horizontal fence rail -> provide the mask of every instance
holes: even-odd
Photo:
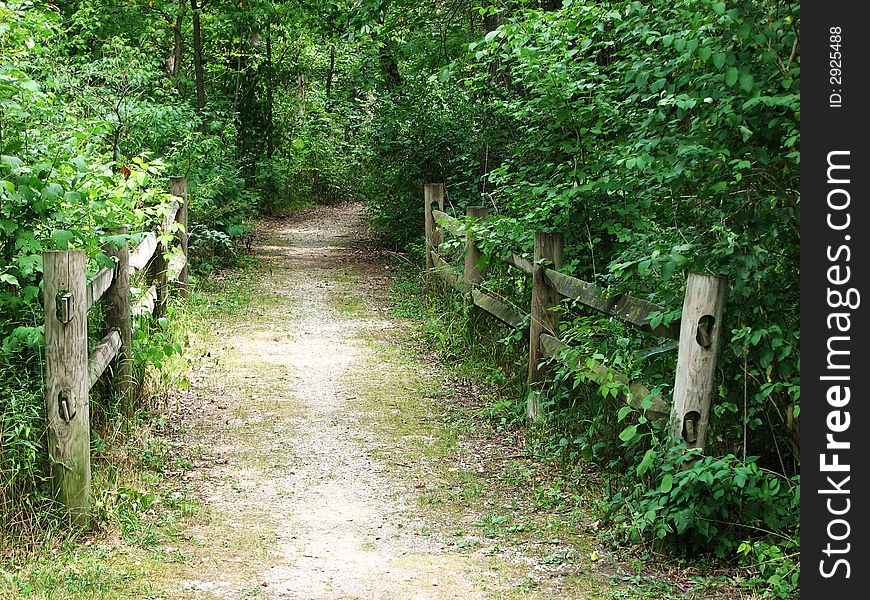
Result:
[[[534,261],[510,251],[505,256],[491,255],[488,260],[499,260],[533,277],[531,312],[525,312],[502,298],[498,298],[478,287],[486,277],[479,267],[481,254],[470,227],[444,211],[444,184],[425,184],[426,265],[428,269],[455,290],[468,295],[474,305],[505,324],[526,333],[529,338],[529,383],[531,387],[546,378],[545,359],[554,359],[567,365],[591,381],[601,384],[621,383],[624,399],[651,420],[670,419],[670,430],[673,438],[682,438],[688,446],[704,449],[724,307],[729,288],[725,278],[689,272],[681,318],[673,320],[669,323],[652,325],[652,315],[671,312],[669,308],[626,294],[611,294],[594,284],[560,272],[562,257],[562,236],[552,233],[536,233]],[[558,329],[557,317],[552,309],[564,299],[569,299],[584,307],[600,312],[649,334],[670,340],[649,351],[650,355],[676,348],[678,352],[673,401],[669,401],[637,382],[588,357],[577,359],[565,350],[570,347],[557,337]],[[457,269],[439,252],[446,232],[465,239],[464,264]],[[527,415],[530,421],[540,419],[541,410],[537,394],[528,394]],[[469,206],[466,216],[472,220],[487,217],[486,208]]]
[[[57,500],[66,506],[74,522],[85,523],[90,519],[91,497],[89,392],[114,361],[112,388],[120,397],[122,411],[128,416],[133,410],[134,388],[132,365],[132,316],[146,314],[162,315],[169,283],[175,281],[182,296],[187,292],[187,232],[188,195],[186,178],[175,177],[170,179],[170,194],[178,198],[162,218],[157,231],[146,232],[139,244],[131,251],[126,243],[119,248],[108,244],[103,250],[115,263],[113,267],[100,269],[88,282],[86,254],[80,250],[44,252],[46,372],[45,390],[52,483]],[[104,303],[107,334],[88,353],[88,310],[100,302]],[[143,296],[131,302],[130,273],[146,269],[150,285]],[[172,237],[177,247],[171,248],[158,242],[171,232],[175,223],[181,225]],[[165,256],[171,252],[173,259],[167,263]]]

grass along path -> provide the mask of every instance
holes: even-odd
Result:
[[[450,486],[472,503],[488,503],[478,474],[450,461],[460,450],[457,434],[440,419],[438,398],[443,386],[436,370],[409,357],[399,343],[407,324],[389,317],[385,302],[389,266],[354,243],[365,237],[358,206],[319,209],[288,223],[277,223],[264,231],[256,252],[262,260],[249,309],[234,323],[215,323],[211,340],[220,340],[215,359],[193,374],[187,425],[189,443],[205,448],[211,464],[190,474],[209,516],[186,530],[188,541],[179,548],[189,559],[166,568],[167,595],[233,598],[255,595],[271,598],[395,598],[584,597],[560,577],[539,583],[530,557],[469,541],[465,536],[484,515],[449,504],[431,502],[439,487]]]
[[[358,598],[522,598],[585,597],[579,590],[569,591],[562,576],[539,583],[528,557],[469,541],[464,535],[482,517],[474,512],[430,502],[439,486],[450,486],[486,504],[479,475],[449,464],[460,448],[456,432],[442,424],[438,396],[444,392],[437,371],[410,358],[400,346],[405,323],[387,317],[385,264],[355,243],[365,239],[358,206],[318,209],[289,223],[277,223],[263,232],[256,251],[261,261],[249,309],[234,323],[215,323],[211,340],[221,340],[215,359],[194,373],[187,414],[188,442],[205,449],[212,463],[189,474],[209,516],[186,530],[187,541],[179,549],[189,559],[166,567],[167,594],[172,597],[261,597],[297,599]]]
[[[593,542],[529,508],[527,472],[511,457],[517,449],[492,443],[482,448],[444,415],[462,393],[445,385],[445,374],[410,350],[411,322],[390,316],[387,295],[393,266],[366,248],[360,205],[316,209],[287,221],[267,223],[259,229],[254,267],[224,276],[216,290],[201,292],[191,307],[190,349],[202,354],[190,374],[190,388],[172,401],[172,429],[178,432],[163,442],[176,466],[176,482],[186,500],[201,508],[156,529],[150,543],[142,544],[136,534],[104,539],[60,558],[69,565],[33,568],[29,578],[30,598],[270,598],[283,599],[609,598],[609,581],[595,571]]]

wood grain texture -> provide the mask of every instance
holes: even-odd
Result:
[[[674,401],[671,416],[671,437],[684,439],[688,447],[704,450],[715,377],[716,361],[719,348],[724,306],[728,293],[727,278],[691,273],[688,277],[683,309],[674,392]]]
[[[485,270],[478,266],[481,260],[482,255],[474,241],[471,230],[465,233],[466,241],[464,263],[464,278],[467,289],[471,289],[484,280],[485,276]],[[467,207],[466,214],[470,219],[480,220],[486,218],[488,212],[487,208],[478,206],[474,207]]]
[[[536,232],[533,276],[528,360],[528,382],[530,390],[543,379],[544,371],[540,364],[542,359],[540,344],[540,336],[544,333],[556,334],[557,318],[551,309],[559,303],[560,299],[559,293],[550,286],[544,275],[545,266],[540,262],[547,261],[557,269],[562,266],[563,256],[563,239],[560,234],[552,233]],[[539,396],[535,393],[530,393],[527,402],[527,418],[529,422],[539,421],[542,416]]]
[[[465,235],[465,233],[460,223],[457,219],[441,210],[433,210],[432,213],[437,226],[438,227],[447,231],[454,235],[460,236]]]
[[[167,280],[178,282],[181,280],[182,273],[187,269],[187,264],[188,260],[186,256],[180,252],[172,254],[167,264]]]
[[[627,377],[595,361],[581,359],[572,363],[564,361],[567,366],[582,373],[591,380],[599,384],[615,381],[629,386],[628,394],[623,396],[633,407],[639,410],[643,410],[647,419],[652,420],[667,419],[670,413],[670,407],[667,401],[660,396],[651,394],[650,390],[642,384],[637,382],[630,382]],[[541,334],[541,347],[543,355],[549,358],[558,358],[562,350],[568,348],[566,344],[557,338],[548,334]],[[644,400],[649,398],[646,403],[650,406],[644,409]]]
[[[91,494],[90,435],[87,357],[87,313],[86,256],[84,251],[44,252],[45,319],[46,407],[48,426],[47,444],[51,470],[51,482],[56,499],[66,507],[73,521],[84,525],[90,520]],[[69,322],[63,323],[57,318],[57,297],[69,293]]]
[[[532,275],[534,272],[534,266],[532,262],[517,254],[513,254],[502,260],[509,265],[516,267],[528,275]]]
[[[95,346],[88,359],[88,389],[92,388],[111,362],[118,353],[121,347],[121,336],[117,330],[112,330]]]
[[[109,268],[103,268],[88,282],[87,289],[87,304],[88,309],[98,302],[111,285],[115,274],[115,269]]]
[[[464,293],[468,291],[461,273],[442,258],[437,252],[433,250],[432,255],[434,272],[444,281],[459,292]]]
[[[650,326],[649,315],[654,312],[668,312],[668,308],[623,294],[609,296],[599,287],[595,285],[547,268],[544,273],[548,283],[564,297],[573,299],[586,306],[602,312],[650,333],[670,339],[678,340],[680,328],[679,320],[672,322],[667,326],[658,325],[654,328]]]
[[[147,232],[141,242],[137,245],[135,249],[130,252],[129,264],[132,269],[136,270],[140,270],[147,266],[153,255],[157,247],[157,242],[156,235],[152,232]]]
[[[182,227],[176,232],[176,237],[181,254],[184,260],[178,272],[176,279],[176,285],[179,293],[182,298],[186,298],[188,294],[189,273],[188,262],[188,252],[189,242],[187,230],[189,205],[188,182],[187,177],[171,177],[169,191],[171,195],[179,197],[181,202],[177,216],[177,221]]]
[[[529,315],[522,312],[518,309],[478,289],[472,290],[472,299],[474,304],[487,312],[504,323],[518,329],[525,329],[528,327],[527,322]]]
[[[106,310],[106,323],[109,328],[117,330],[119,334],[120,344],[115,372],[115,389],[118,394],[122,412],[128,416],[132,415],[132,404],[135,385],[133,371],[132,336],[132,317],[130,283],[130,251],[126,243],[119,248],[108,246],[103,250],[116,261],[115,274],[112,285],[108,290],[105,298]]]
[[[443,241],[443,234],[436,225],[433,214],[433,204],[437,206],[437,210],[443,211],[444,207],[444,185],[440,183],[425,184],[424,191],[424,208],[426,251],[426,265],[427,269],[432,269],[434,265],[432,250],[438,247]]]

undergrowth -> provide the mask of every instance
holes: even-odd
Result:
[[[691,585],[703,595],[721,596],[721,589],[740,584],[751,593],[774,597],[793,597],[798,583],[800,534],[795,521],[799,506],[799,483],[758,466],[756,457],[704,457],[680,448],[668,449],[663,424],[651,422],[606,386],[591,382],[565,367],[551,365],[551,382],[533,392],[541,395],[547,417],[544,423],[523,431],[525,449],[533,458],[554,466],[552,478],[534,481],[537,508],[576,516],[569,526],[582,529],[582,511],[572,510],[581,505],[596,507],[599,540],[634,569],[619,570],[620,591],[613,597],[626,597],[626,588],[634,591],[630,597],[680,597],[686,585],[669,585],[664,574],[677,565],[704,574],[693,576]],[[426,347],[456,374],[492,390],[473,414],[456,417],[469,427],[482,418],[496,428],[515,430],[524,428],[528,339],[484,316],[465,299],[414,268],[407,268],[390,289],[395,315],[420,321]],[[601,485],[597,490],[583,485],[591,470]],[[500,293],[510,293],[511,283],[495,281]],[[575,316],[569,324],[575,332],[581,319]],[[524,290],[513,286],[521,298]]]
[[[182,351],[192,327],[184,312],[170,305],[166,318],[137,320],[134,325],[133,347],[135,362],[134,374],[139,384],[135,415],[129,418],[122,416],[118,400],[111,392],[109,371],[91,391],[92,522],[86,527],[71,526],[63,508],[52,499],[45,448],[46,432],[42,377],[44,362],[41,352],[21,352],[0,364],[0,583],[0,598],[23,597],[115,598],[130,592],[126,582],[138,567],[104,560],[121,544],[147,552],[158,551],[178,537],[181,522],[199,509],[185,494],[174,477],[192,465],[174,437],[177,433],[169,422],[171,390],[186,387],[187,358]],[[96,310],[91,316],[90,332],[102,331],[102,318]]]

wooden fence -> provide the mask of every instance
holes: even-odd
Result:
[[[693,273],[689,273],[681,318],[666,325],[652,324],[650,317],[652,313],[669,312],[668,308],[624,294],[610,295],[596,285],[558,272],[562,264],[563,240],[561,234],[537,232],[535,236],[534,259],[529,260],[517,254],[489,258],[500,260],[532,277],[532,293],[530,314],[478,287],[487,275],[479,268],[481,253],[469,229],[444,211],[444,184],[425,184],[425,202],[426,264],[428,269],[461,293],[468,294],[473,304],[509,326],[528,331],[528,379],[530,386],[544,379],[546,372],[541,366],[546,358],[563,359],[565,344],[558,337],[557,314],[552,310],[565,297],[653,335],[676,341],[678,353],[673,402],[653,394],[641,383],[632,381],[602,364],[582,359],[571,366],[594,381],[622,383],[629,402],[652,420],[670,418],[671,436],[685,440],[687,446],[704,449],[711,402],[724,305],[729,290],[726,278]],[[445,231],[465,238],[464,264],[461,272],[454,268],[440,252]],[[542,414],[538,394],[528,394],[527,416],[530,421],[537,421]],[[471,220],[487,217],[487,208],[468,206],[466,214]]]
[[[122,411],[128,415],[132,412],[135,393],[132,365],[132,317],[149,313],[159,317],[165,308],[170,283],[175,282],[181,295],[185,295],[188,277],[187,258],[187,179],[178,177],[170,179],[170,194],[181,199],[172,204],[156,232],[148,232],[136,248],[106,246],[103,251],[115,261],[114,268],[102,268],[88,282],[85,251],[79,250],[44,252],[45,325],[46,365],[45,393],[48,425],[48,447],[55,497],[67,507],[74,521],[84,523],[89,519],[91,503],[90,434],[89,392],[111,363],[115,361],[113,387],[120,397]],[[88,310],[100,301],[104,302],[108,334],[88,353]],[[146,269],[150,286],[142,297],[131,303],[130,272]],[[171,229],[174,222],[181,225],[174,237],[178,248],[167,262],[169,251],[160,241]]]

